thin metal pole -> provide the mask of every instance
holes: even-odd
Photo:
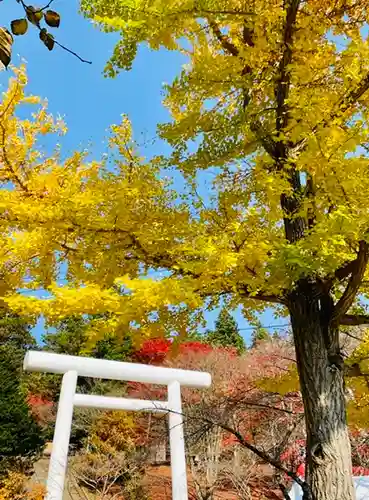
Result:
[[[172,500],[188,500],[187,479],[186,461],[185,450],[181,396],[181,389],[179,381],[173,381],[168,386],[169,427],[170,448],[171,458],[172,492]]]
[[[68,452],[73,414],[73,403],[76,387],[78,375],[76,371],[68,371],[63,376],[60,394],[51,455],[48,475],[46,500],[62,500],[64,488],[68,456]]]

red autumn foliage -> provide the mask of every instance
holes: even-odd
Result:
[[[239,357],[234,349],[217,348],[197,342],[187,342],[180,345],[172,345],[170,341],[163,339],[156,339],[144,343],[136,357],[142,361],[154,360],[164,366],[195,370],[209,371],[212,375],[212,385],[209,389],[198,391],[183,387],[182,392],[184,411],[206,413],[216,419],[223,411],[224,415],[233,414],[236,420],[238,429],[249,442],[268,446],[270,421],[274,427],[273,435],[280,436],[285,431],[287,422],[294,418],[288,411],[298,412],[302,410],[300,393],[291,393],[284,396],[268,393],[257,385],[260,379],[281,375],[291,363],[291,349],[288,344],[275,342],[262,345]],[[159,400],[167,400],[166,388],[136,383],[130,383],[128,392],[130,396],[142,399]],[[231,448],[237,443],[237,439],[225,431],[221,436],[222,448]]]
[[[176,358],[179,356],[184,356],[194,354],[208,354],[215,351],[224,352],[228,353],[231,356],[236,356],[238,351],[234,348],[215,347],[198,341],[189,341],[178,344],[173,342],[171,339],[159,338],[145,340],[139,350],[134,353],[134,358],[141,363],[159,365],[164,363],[167,358],[171,357]]]
[[[164,360],[168,354],[171,346],[170,340],[162,338],[158,338],[156,339],[151,339],[144,341],[144,342],[139,350],[135,352],[134,357],[137,361],[148,364],[161,364]]]
[[[237,350],[233,348],[216,347],[196,341],[190,341],[175,345],[171,339],[155,338],[144,342],[139,350],[134,353],[134,359],[139,362],[147,364],[160,365],[168,366],[172,363],[181,368],[196,369],[200,368],[195,366],[199,364],[199,360],[210,355],[219,353],[222,356],[233,358],[237,356]],[[157,388],[151,384],[147,384],[132,382],[128,382],[128,392],[131,397],[154,399],[165,399],[166,390],[162,387]],[[232,390],[230,386],[229,390]]]
[[[27,402],[30,408],[31,412],[39,425],[44,426],[48,425],[52,421],[54,417],[54,403],[39,395],[29,394],[27,398]]]

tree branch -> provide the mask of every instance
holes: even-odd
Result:
[[[67,52],[71,54],[77,58],[82,62],[88,64],[92,64],[92,61],[86,60],[81,57],[77,53],[63,45],[59,42],[53,37],[52,38],[54,42],[54,43]],[[46,5],[38,10],[35,11],[37,12],[41,12],[45,10],[51,5],[54,0],[50,0],[47,5]],[[24,1],[25,0],[17,0],[22,6],[26,14],[27,14],[27,6]],[[41,27],[39,24],[35,24],[36,28],[38,28],[40,32],[41,31]]]
[[[246,23],[246,19],[245,18],[243,29],[243,40],[246,45],[250,47],[254,47],[254,42],[252,38],[253,34],[252,30],[249,29]]]
[[[294,472],[286,468],[279,459],[273,457],[268,453],[255,446],[245,439],[239,431],[232,427],[224,423],[201,416],[202,417],[190,417],[183,413],[179,413],[187,419],[198,420],[204,422],[210,429],[213,427],[217,427],[233,435],[241,446],[251,451],[260,458],[271,465],[276,469],[285,474],[296,482],[302,489],[304,493],[304,500],[313,500],[312,498],[310,486]],[[169,409],[167,413],[177,413]]]
[[[278,69],[279,77],[277,80],[275,87],[275,97],[277,105],[276,120],[276,130],[279,131],[283,130],[286,126],[289,118],[287,105],[286,102],[287,101],[290,87],[290,75],[289,66],[292,61],[292,39],[296,21],[300,0],[285,0],[286,10],[286,18],[283,37],[283,45],[284,45],[282,57],[280,61]]]
[[[150,252],[145,249],[134,234],[121,230],[131,239],[133,248],[141,252],[142,256],[142,260],[151,265],[168,268],[169,270],[174,271],[176,275],[188,276],[194,279],[198,279],[202,277],[202,273],[196,273],[184,268],[179,261],[174,261],[169,254],[165,254],[150,255]],[[241,296],[256,300],[283,305],[285,302],[282,296],[274,295],[261,291],[255,294],[249,290],[248,291],[247,285],[240,285],[237,289],[237,291]],[[216,295],[216,293],[209,293],[199,288],[198,293],[202,296]],[[221,293],[224,295],[228,293],[233,293],[236,291],[231,286],[228,291],[225,286]],[[104,228],[102,232],[106,232]]]
[[[355,315],[345,314],[340,318],[339,323],[341,325],[348,326],[352,326],[369,325],[369,315]]]
[[[289,494],[288,489],[281,483],[279,483],[279,487],[283,495],[285,500],[291,500],[291,498]]]
[[[356,296],[362,281],[367,265],[369,258],[369,249],[368,244],[364,241],[359,241],[359,249],[354,271],[352,273],[346,288],[344,292],[334,308],[330,322],[340,324],[341,319],[346,313],[351,306]]]
[[[220,28],[218,24],[213,20],[209,18],[208,21],[211,28],[215,36],[221,44],[225,51],[231,55],[237,57],[239,56],[239,50],[229,38],[222,33]],[[249,29],[246,23],[246,18],[243,25],[242,36],[243,41],[246,45],[250,47],[254,47],[254,43],[252,39],[252,30]],[[244,95],[244,99],[243,108],[246,108],[250,101],[250,96],[248,91],[245,88],[243,91]],[[250,65],[246,64],[242,71],[241,76],[244,76],[251,73],[252,69]]]
[[[290,157],[290,145],[281,135],[286,129],[289,122],[290,112],[288,101],[291,82],[291,75],[290,68],[293,57],[293,38],[295,30],[298,11],[301,0],[284,0],[283,5],[285,17],[282,36],[282,53],[278,68],[274,86],[274,94],[277,107],[275,129],[277,137],[275,144],[275,151],[273,156],[276,170],[284,173],[291,189],[289,194],[282,192],[280,198],[280,202],[283,214],[285,237],[288,242],[294,243],[304,237],[308,222],[306,215],[310,216],[310,220],[313,221],[312,214],[300,215],[304,194],[307,198],[307,193],[302,190],[300,173],[297,169],[293,161],[289,161]]]
[[[242,446],[251,451],[255,454],[260,458],[288,476],[296,482],[302,489],[304,493],[304,498],[311,499],[311,494],[309,485],[304,481],[295,473],[284,466],[281,461],[272,457],[249,442],[244,438],[240,432],[233,428],[225,424],[217,422],[213,422],[207,419],[203,420],[209,424],[218,426],[225,431],[226,431],[233,435]]]
[[[30,195],[29,189],[26,184],[16,172],[13,167],[8,156],[6,141],[6,130],[1,121],[0,120],[1,136],[1,141],[3,146],[2,149],[2,155],[5,165],[10,173],[10,177],[12,181],[14,181],[17,186],[28,195]]]
[[[343,280],[349,276],[354,272],[357,265],[357,259],[353,260],[344,264],[339,268],[335,271],[334,276],[338,281],[342,281]]]
[[[282,296],[275,295],[266,293],[266,292],[261,291],[255,294],[253,294],[249,289],[248,291],[247,285],[240,285],[237,290],[240,295],[247,298],[254,300],[258,300],[268,302],[279,304],[286,304],[286,302]]]
[[[221,44],[225,51],[232,55],[237,57],[239,54],[239,50],[221,31],[218,24],[214,21],[212,19],[208,19],[209,25],[211,28],[215,36]]]
[[[272,138],[272,134],[268,134],[265,130],[262,124],[258,121],[254,121],[250,123],[250,128],[267,153],[276,161],[278,157],[277,152],[277,142]]]
[[[357,264],[357,258],[353,260],[346,262],[340,267],[335,271],[333,275],[329,275],[322,280],[322,282],[326,291],[329,291],[335,283],[336,281],[340,282],[344,280],[350,276],[355,271]]]
[[[59,42],[54,38],[54,43],[67,52],[74,56],[78,59],[83,63],[90,64],[91,66],[92,62],[92,61],[84,59],[75,52],[72,50],[68,48]]]

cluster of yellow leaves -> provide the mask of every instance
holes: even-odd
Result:
[[[347,362],[351,365],[358,364],[361,372],[369,376],[369,332],[367,329],[362,336],[360,344],[356,347],[350,356]]]
[[[26,96],[26,75],[23,67],[17,70],[0,106],[0,210],[0,290],[2,298],[17,312],[34,315],[45,314],[51,322],[72,314],[105,314],[92,324],[91,338],[93,342],[106,332],[131,332],[134,337],[155,336],[168,331],[185,332],[194,317],[192,312],[199,311],[210,298],[216,301],[225,294],[232,297],[232,306],[244,304],[246,316],[265,305],[254,300],[260,292],[269,296],[291,286],[295,279],[308,272],[329,273],[338,265],[354,255],[354,245],[369,224],[369,213],[364,202],[366,162],[361,158],[340,158],[345,167],[340,174],[345,184],[345,196],[352,197],[353,205],[342,204],[342,190],[331,177],[329,161],[324,171],[317,158],[309,163],[322,183],[315,202],[321,204],[320,221],[312,232],[295,245],[286,244],[278,206],[280,193],[288,189],[285,178],[265,171],[264,155],[256,156],[253,171],[247,172],[241,166],[215,174],[207,203],[198,199],[192,190],[194,181],[189,180],[187,191],[178,193],[162,170],[162,159],[145,160],[138,155],[129,120],[124,116],[121,123],[112,127],[109,160],[88,161],[85,152],[76,152],[62,162],[58,149],[47,157],[38,148],[38,136],[48,132],[65,133],[65,126],[48,115],[43,104],[30,119],[18,119],[16,109],[27,104],[41,104],[38,99]],[[47,290],[43,298],[13,293],[20,289],[36,290],[40,288]],[[325,213],[325,200],[329,198],[337,207],[330,214]],[[343,138],[334,139],[335,128],[329,133],[338,148]],[[357,128],[355,137],[364,140],[365,131]],[[330,149],[332,143],[327,139],[324,144]],[[323,185],[326,177],[332,186]],[[61,280],[66,280],[68,284],[61,287]]]
[[[240,275],[243,265],[229,244],[229,235],[209,230],[208,214],[205,210],[199,221],[191,216],[191,207],[178,201],[178,196],[161,176],[158,161],[144,163],[136,154],[128,120],[124,116],[121,125],[112,127],[111,148],[118,151],[113,169],[104,162],[87,162],[84,153],[76,153],[62,163],[57,152],[52,156],[44,157],[36,148],[38,134],[43,133],[47,124],[50,131],[59,131],[63,125],[55,124],[43,108],[30,120],[20,120],[14,115],[17,107],[38,100],[25,97],[25,69],[19,69],[2,102],[2,142],[0,179],[3,185],[0,195],[0,204],[2,211],[0,266],[2,296],[13,309],[23,314],[44,314],[52,321],[71,314],[110,314],[109,319],[97,320],[94,328],[101,336],[102,330],[129,329],[133,321],[140,324],[140,337],[165,328],[185,329],[191,311],[201,307],[205,297],[216,289],[221,294],[225,286],[233,291],[233,280],[224,276],[232,269]],[[40,298],[8,293],[20,288],[37,289],[42,287],[48,291],[48,297]],[[59,287],[60,266],[64,266],[68,286]],[[149,274],[154,269],[170,269],[153,278]],[[153,313],[160,316],[160,321],[152,320]],[[245,250],[253,250],[251,239]],[[260,246],[254,235],[254,245]]]
[[[215,262],[223,262],[237,282],[246,281],[251,290],[262,288],[274,293],[284,287],[289,288],[300,276],[329,274],[344,261],[353,258],[356,241],[366,236],[369,222],[367,194],[369,188],[368,163],[362,148],[368,141],[368,94],[363,94],[357,105],[340,112],[340,103],[365,77],[369,69],[369,43],[362,30],[369,16],[367,1],[353,4],[332,0],[321,2],[309,1],[300,5],[293,36],[292,61],[287,68],[291,81],[287,102],[289,117],[288,129],[277,133],[275,129],[275,86],[283,51],[284,4],[273,0],[247,2],[215,0],[185,1],[147,0],[82,0],[82,11],[107,31],[118,31],[122,37],[107,67],[107,73],[112,76],[119,70],[131,68],[139,45],[145,41],[153,50],[163,47],[183,53],[189,59],[179,76],[168,87],[165,103],[174,118],[169,124],[159,126],[160,133],[174,149],[170,162],[188,175],[213,167],[228,168],[232,173],[230,187],[221,173],[216,181],[217,191],[210,197],[207,210],[201,210],[200,220],[209,225],[215,238],[195,240],[194,244],[210,250],[213,244],[218,250],[210,254],[209,268]],[[303,151],[296,153],[296,166],[303,178],[312,177],[314,184],[314,197],[306,199],[301,208],[303,217],[313,206],[315,213],[315,227],[296,245],[286,244],[281,227],[280,196],[290,192],[286,176],[268,168],[272,162],[253,127],[257,121],[263,125],[262,135],[291,144],[304,143]],[[194,152],[186,145],[195,140],[198,146]],[[251,157],[249,168],[242,167],[242,161]],[[245,268],[253,271],[245,277]],[[249,102],[244,106],[245,92]]]
[[[346,261],[355,259],[358,241],[367,238],[369,222],[367,193],[369,189],[368,161],[363,152],[369,137],[369,100],[364,92],[355,107],[340,105],[369,72],[369,42],[360,32],[368,16],[369,2],[348,6],[335,0],[302,2],[297,16],[288,73],[291,83],[286,101],[290,124],[283,130],[276,130],[276,89],[283,52],[284,3],[267,0],[245,4],[236,0],[165,1],[127,0],[83,0],[82,11],[108,31],[118,31],[123,34],[107,70],[111,75],[121,68],[130,68],[140,43],[147,42],[152,49],[164,47],[182,52],[189,60],[178,77],[166,89],[165,103],[174,119],[158,128],[173,149],[172,157],[144,160],[138,153],[127,116],[111,130],[109,157],[89,162],[85,153],[77,152],[63,162],[58,152],[47,157],[38,150],[38,134],[65,130],[63,124],[53,121],[43,105],[31,120],[20,120],[15,113],[16,107],[36,100],[25,97],[25,71],[19,69],[0,106],[0,210],[0,295],[18,312],[46,315],[52,321],[71,314],[105,314],[92,325],[91,338],[96,339],[104,330],[128,332],[140,337],[171,331],[184,332],[193,319],[193,313],[225,296],[233,307],[243,305],[246,316],[287,292],[300,277],[327,277]],[[293,218],[314,213],[314,223],[297,243],[286,242],[280,199],[292,193],[285,169],[272,168],[273,161],[267,143],[296,144],[289,157],[300,174],[302,203]],[[174,166],[182,173],[185,187],[178,192],[164,174],[163,167]],[[19,288],[37,289],[43,287],[48,291],[45,298],[32,298],[11,294]],[[197,194],[204,177],[210,184],[205,196]],[[314,192],[307,196],[307,179],[313,179]],[[343,46],[335,40],[337,36],[346,38]],[[69,285],[60,287],[62,277]]]
[[[46,492],[44,486],[40,485],[34,485],[31,487],[27,485],[28,479],[24,474],[16,472],[10,472],[7,477],[1,482],[0,493],[0,500],[43,500]]]
[[[348,421],[353,426],[360,428],[366,428],[369,416],[369,331],[365,331],[360,342],[350,355],[346,362],[348,369],[352,368],[356,365],[362,376],[351,376],[347,378],[347,386],[352,392],[353,396],[350,400],[347,406]],[[356,371],[355,369],[352,375],[355,375]]]
[[[280,394],[280,395],[284,396],[289,393],[294,392],[300,391],[300,386],[299,379],[297,371],[296,363],[293,363],[285,372],[272,377],[262,378],[256,382],[256,385],[267,392]]]
[[[367,426],[369,415],[369,389],[366,380],[362,377],[353,377],[347,380],[347,385],[353,393],[353,398],[348,402],[347,411],[348,422],[351,427],[365,429]]]
[[[125,451],[128,452],[134,450],[135,446],[134,440],[136,431],[134,417],[130,414],[129,414],[120,411],[104,412],[102,416],[95,421],[89,435],[89,448],[92,448],[95,453],[113,454],[117,452]]]

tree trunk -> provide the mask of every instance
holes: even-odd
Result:
[[[351,448],[347,429],[344,388],[343,365],[340,353],[338,327],[331,326],[330,317],[332,302],[329,296],[318,295],[313,285],[305,282],[299,284],[289,298],[289,308],[296,352],[297,363],[306,422],[307,446],[306,480],[310,487],[312,500],[355,500],[352,476]],[[305,492],[304,499],[308,499],[309,495]]]

